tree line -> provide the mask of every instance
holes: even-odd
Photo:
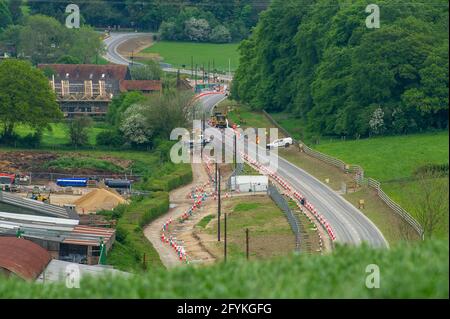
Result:
[[[68,4],[74,3],[79,5],[81,15],[84,21],[90,25],[104,28],[118,26],[122,28],[135,28],[141,30],[157,32],[161,26],[164,33],[164,38],[172,40],[186,40],[197,41],[197,38],[192,38],[193,33],[198,32],[202,35],[206,33],[208,41],[223,42],[230,40],[238,41],[246,37],[257,21],[259,12],[267,6],[270,0],[230,0],[226,1],[204,0],[173,0],[169,1],[155,0],[118,0],[110,1],[106,0],[84,1],[63,0],[55,2],[44,0],[28,2],[32,14],[43,14],[54,17],[61,22],[65,20],[66,15],[65,9]]]
[[[323,135],[361,137],[379,134],[402,134],[432,129],[448,128],[448,2],[441,0],[426,2],[419,0],[386,0],[377,2],[381,11],[380,28],[370,29],[366,27],[366,18],[369,14],[365,12],[367,1],[358,0],[349,5],[347,1],[329,0],[274,0],[261,17],[251,36],[240,44],[240,64],[235,76],[231,96],[256,108],[272,112],[289,112],[305,125],[305,131]]]
[[[60,22],[54,18],[40,14],[32,15],[23,15],[21,7],[23,1],[19,0],[0,0],[0,51],[10,52],[13,57],[25,58],[31,60],[33,64],[42,63],[70,63],[74,64],[87,63],[97,63],[98,57],[104,51],[101,36],[85,23],[78,29],[71,29],[67,28]]]

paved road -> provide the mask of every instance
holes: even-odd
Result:
[[[327,220],[335,232],[337,242],[342,243],[358,245],[365,241],[370,245],[374,247],[387,247],[389,246],[383,235],[371,221],[357,209],[340,195],[323,183],[300,168],[292,164],[281,157],[278,157],[278,169],[277,173],[288,182],[297,190],[303,194]],[[210,112],[217,103],[226,97],[223,95],[212,95],[201,98],[205,111]],[[260,162],[264,162],[269,161],[269,157],[265,153],[265,148],[259,148],[258,158]],[[249,154],[252,158],[256,158],[255,152],[250,149]],[[231,149],[233,148],[232,139],[230,139],[230,143],[225,146]]]
[[[146,36],[152,36],[152,33],[111,33],[110,37],[104,40],[104,43],[106,47],[106,52],[104,58],[111,62],[111,63],[124,65],[128,65],[132,62],[130,60],[123,57],[117,51],[118,47],[125,42],[131,39]],[[164,72],[176,73],[179,69],[170,67],[170,65],[163,63],[160,64]],[[232,80],[232,77],[225,75],[219,75],[217,79],[228,81]],[[185,74],[191,75],[193,71],[185,69],[180,69],[180,73]],[[134,62],[135,65],[143,65],[138,62]]]
[[[374,224],[356,208],[333,190],[300,168],[294,165],[282,158],[278,156],[278,174],[282,177],[305,196],[327,220],[335,232],[337,242],[358,245],[364,241],[375,247],[388,247],[388,244],[382,234]],[[110,38],[105,40],[107,51],[105,58],[114,63],[121,64],[128,64],[131,62],[124,58],[117,53],[117,47],[124,42],[133,37],[142,36],[142,34],[130,33],[112,33]],[[216,104],[227,97],[223,95],[207,95],[200,99],[206,112],[210,113]],[[269,160],[263,154],[259,156],[260,161]],[[233,149],[232,142],[225,146]],[[169,72],[177,70],[165,68],[165,71]],[[183,73],[191,74],[189,70],[183,70]],[[261,147],[259,154],[265,151]],[[256,156],[250,152],[251,157],[256,158]]]

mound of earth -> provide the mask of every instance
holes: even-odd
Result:
[[[76,209],[79,214],[84,214],[96,212],[102,210],[111,210],[120,204],[127,203],[127,201],[114,191],[109,190],[101,188],[102,189],[95,189],[88,193],[89,194],[84,195],[74,202],[74,205],[76,205]]]

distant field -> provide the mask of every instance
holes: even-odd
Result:
[[[388,137],[381,137],[366,139],[347,141],[340,141],[330,142],[325,140],[320,144],[313,147],[322,152],[338,158],[350,164],[358,164],[364,168],[366,176],[374,178],[380,181],[385,181],[403,178],[410,177],[417,167],[429,163],[435,163],[437,164],[448,163],[449,153],[449,136],[448,132],[439,132],[441,133],[408,135]]]
[[[215,66],[218,71],[224,71],[228,72],[229,66],[229,59],[231,59],[231,70],[233,71],[238,68],[239,56],[237,49],[239,44],[235,43],[227,44],[196,43],[188,42],[179,42],[161,41],[142,51],[145,54],[155,54],[162,57],[163,61],[177,67],[185,65],[187,69],[191,69],[191,57],[194,57],[194,67],[197,63],[199,68],[204,65],[207,70],[209,60],[211,69],[211,71],[213,68],[212,64],[214,59]]]

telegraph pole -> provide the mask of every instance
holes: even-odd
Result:
[[[195,90],[197,87],[197,69],[198,65],[196,63],[195,65]]]
[[[207,71],[208,76],[208,80],[207,80],[209,85],[210,81],[210,62],[208,59],[208,73]]]
[[[191,57],[191,73],[193,79],[194,76],[194,59],[192,55]]]
[[[234,137],[234,168],[236,171],[237,165],[237,137],[235,132]]]
[[[227,214],[225,211],[224,216],[224,262],[228,261],[227,260]]]
[[[217,171],[218,177],[218,181],[217,185],[218,189],[218,239],[219,243],[221,241],[220,232],[220,227],[221,209],[221,185],[220,187],[221,179],[220,174],[220,170],[219,167]],[[217,163],[216,164],[217,166]]]
[[[248,261],[249,259],[249,230],[247,227],[246,232],[246,257]]]

